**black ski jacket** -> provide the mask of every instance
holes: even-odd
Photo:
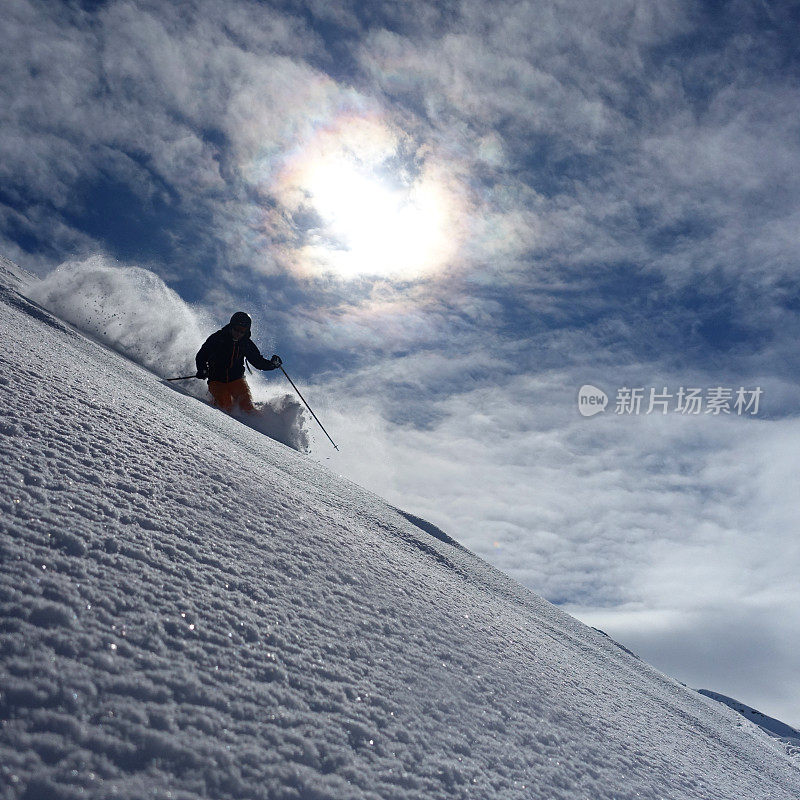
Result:
[[[202,346],[196,355],[197,372],[207,371],[209,380],[227,382],[242,378],[245,372],[244,359],[257,368],[263,370],[272,370],[276,368],[271,361],[264,358],[250,338],[249,332],[237,342],[233,339],[229,324],[210,336]]]

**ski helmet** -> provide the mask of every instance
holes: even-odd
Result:
[[[252,323],[252,319],[246,312],[238,311],[232,315],[229,325],[234,326],[243,326],[250,330]]]

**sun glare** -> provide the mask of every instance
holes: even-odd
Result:
[[[433,266],[441,254],[443,233],[443,212],[431,187],[418,186],[407,189],[388,188],[379,178],[363,174],[358,168],[342,160],[317,165],[311,170],[306,187],[313,205],[326,225],[318,238],[322,239],[309,247],[317,260],[327,261],[343,276],[367,273],[382,274],[415,275]]]
[[[393,142],[385,127],[373,130],[360,124],[352,130],[340,129],[307,147],[281,179],[291,209],[315,220],[306,230],[306,240],[300,255],[306,267],[316,272],[333,272],[343,277],[373,275],[414,278],[436,271],[454,252],[455,238],[448,221],[454,210],[443,183],[437,180],[431,168],[421,170],[414,179],[402,181],[387,169],[388,158],[394,154]]]

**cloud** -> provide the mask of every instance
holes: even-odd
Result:
[[[197,299],[248,271],[258,277],[291,272],[304,245],[303,229],[273,184],[285,160],[343,115],[375,115],[410,139],[414,153],[450,180],[458,201],[458,251],[451,263],[481,281],[501,281],[512,291],[535,286],[549,272],[572,284],[586,279],[585,271],[613,261],[639,264],[684,284],[714,269],[740,277],[745,270],[766,287],[786,274],[796,240],[790,211],[797,197],[795,90],[774,71],[764,84],[751,46],[744,57],[737,43],[711,40],[687,53],[675,48],[707,21],[685,3],[624,3],[607,10],[582,1],[559,6],[511,4],[498,14],[470,1],[435,9],[414,3],[400,13],[382,5],[367,15],[357,3],[340,6],[336,14],[310,3],[301,14],[242,3],[200,2],[189,13],[149,3],[113,2],[92,13],[57,6],[40,12],[18,0],[8,16],[9,39],[17,44],[4,54],[3,184],[26,222],[6,216],[6,236],[19,235],[20,225],[57,251],[37,258],[41,265],[90,254],[92,242],[124,259],[145,263],[167,278],[179,271]],[[114,218],[88,221],[83,207],[122,190],[129,193],[128,238],[114,228]],[[323,34],[332,27],[353,45],[352,84],[327,74],[336,40]],[[57,235],[43,223],[55,207],[63,230]],[[710,57],[720,57],[730,68],[708,71]],[[146,236],[153,224],[168,226],[162,235]],[[765,204],[777,185],[782,202]],[[138,216],[138,244],[128,241]]]
[[[683,4],[624,4],[600,11],[596,4],[572,3],[558,11],[544,5],[518,4],[498,15],[465,3],[458,24],[442,35],[412,39],[386,31],[373,31],[360,50],[364,68],[383,92],[427,115],[430,139],[455,156],[464,172],[482,180],[466,257],[480,271],[497,256],[492,278],[506,278],[512,286],[526,285],[544,265],[556,263],[564,278],[575,280],[573,272],[613,262],[644,266],[682,285],[714,270],[732,283],[745,277],[766,286],[788,270],[791,240],[778,258],[763,263],[763,245],[771,250],[764,229],[790,230],[782,220],[793,211],[799,194],[795,89],[776,71],[765,77],[742,53],[736,39],[699,42],[697,26],[721,21],[701,19],[696,10]],[[747,58],[755,51],[760,31],[751,28]],[[486,136],[499,143],[488,150],[503,157],[484,158]],[[695,47],[684,51],[679,43],[690,36]],[[708,69],[715,58],[725,67]]]
[[[252,199],[247,198],[245,178],[249,159],[287,144],[308,117],[307,99],[316,106],[338,92],[336,85],[302,60],[315,41],[295,16],[239,4],[229,7],[212,1],[199,4],[192,16],[144,3],[116,2],[90,13],[54,6],[41,13],[25,2],[15,2],[7,20],[10,40],[16,44],[3,52],[3,131],[0,141],[0,178],[16,207],[26,206],[31,214],[43,204],[78,231],[87,224],[82,217],[93,186],[122,187],[143,207],[158,200],[173,209],[172,224],[192,232],[206,248],[215,236],[220,242],[254,239]],[[190,244],[183,268],[199,248]],[[174,247],[168,255],[181,260],[181,251]]]

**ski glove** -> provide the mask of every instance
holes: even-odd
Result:
[[[282,365],[282,359],[277,355],[273,355],[270,361],[274,370],[278,368]]]

